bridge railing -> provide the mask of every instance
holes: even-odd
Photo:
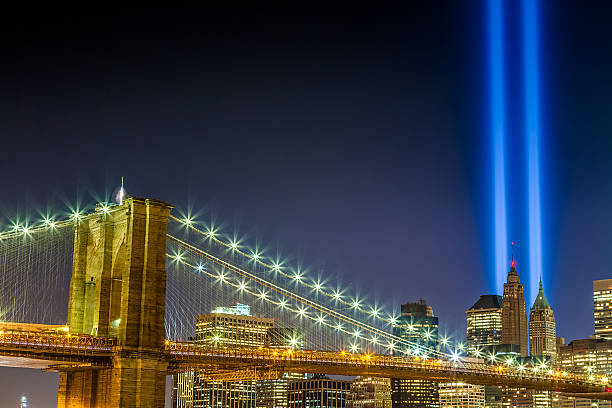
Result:
[[[87,354],[103,352],[111,352],[116,340],[110,338],[96,337],[87,335],[75,334],[60,330],[56,332],[13,330],[0,329],[0,348],[5,349],[41,349],[68,354],[86,353]]]
[[[409,369],[426,370],[443,373],[465,374],[471,376],[477,375],[520,379],[525,380],[580,384],[588,386],[602,386],[608,384],[608,380],[606,376],[583,375],[556,370],[547,370],[537,367],[511,366],[499,364],[495,365],[482,362],[445,360],[441,359],[425,359],[417,357],[406,357],[376,354],[359,354],[355,353],[289,349],[269,348],[248,348],[214,347],[187,342],[166,341],[166,350],[171,356],[187,362],[191,360],[195,362],[203,357],[248,360],[254,363],[282,364],[286,362],[336,365],[400,369],[404,368]]]

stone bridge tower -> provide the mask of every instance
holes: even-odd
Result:
[[[68,324],[70,332],[117,338],[117,345],[113,351],[112,366],[107,369],[89,369],[60,372],[58,400],[58,408],[73,407],[163,407],[167,366],[162,353],[165,337],[164,323],[166,279],[165,263],[166,257],[166,236],[168,217],[172,206],[163,202],[149,199],[127,198],[120,206],[114,207],[109,211],[98,210],[95,216],[86,218],[76,226],[73,265],[68,308]]]

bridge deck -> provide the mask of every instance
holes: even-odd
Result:
[[[257,366],[270,368],[280,372],[321,373],[344,375],[367,375],[391,378],[414,379],[427,379],[442,382],[454,382],[459,381],[472,384],[495,385],[578,393],[599,393],[605,391],[607,379],[600,377],[591,377],[555,371],[548,372],[479,363],[469,362],[456,362],[445,360],[415,358],[368,354],[355,354],[340,352],[285,350],[261,348],[257,349],[214,348],[192,343],[166,341],[166,349],[170,356],[170,369],[176,371],[213,368],[222,369],[234,369]]]

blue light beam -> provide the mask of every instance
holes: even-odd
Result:
[[[503,20],[502,7],[503,0],[489,0],[488,4],[489,38],[489,51],[491,126],[491,145],[493,180],[493,203],[495,262],[495,283],[496,293],[503,294],[503,285],[506,277],[508,257],[507,222],[506,205],[506,196],[504,147],[505,143],[504,86],[503,82],[504,76]]]
[[[527,172],[529,223],[529,256],[530,274],[529,287],[530,303],[534,301],[537,295],[538,281],[541,276],[544,281],[543,269],[541,210],[540,189],[540,128],[539,105],[539,82],[537,0],[522,0],[523,20],[523,54],[524,76],[525,120],[526,151],[528,166]]]

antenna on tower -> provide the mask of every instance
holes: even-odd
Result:
[[[515,243],[513,240],[511,243],[511,267],[515,267],[514,252],[514,247]]]

